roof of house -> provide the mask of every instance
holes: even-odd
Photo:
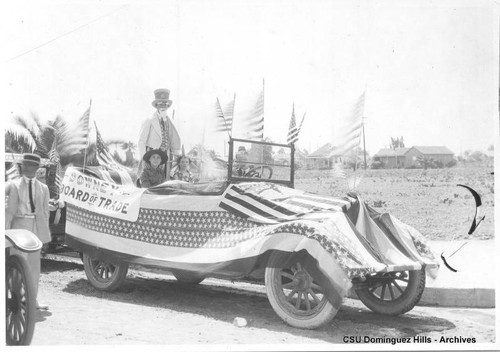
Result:
[[[398,148],[394,149],[388,148],[382,148],[384,149],[380,149],[374,156],[375,157],[389,157],[404,156],[406,153],[410,148]]]
[[[323,157],[327,158],[329,157],[331,152],[334,148],[334,147],[331,143],[327,143],[315,151],[306,156],[308,157],[306,158],[318,158]]]
[[[423,154],[435,154],[452,155],[454,154],[451,150],[444,146],[416,146],[412,147],[414,148]]]

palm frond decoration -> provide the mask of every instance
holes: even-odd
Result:
[[[5,126],[5,147],[11,151],[17,153],[22,153],[31,152],[35,151],[37,143],[35,139],[27,128],[14,122],[7,122]]]

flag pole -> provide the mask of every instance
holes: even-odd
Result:
[[[87,159],[87,152],[89,144],[90,132],[90,112],[92,101],[92,99],[90,99],[89,108],[88,107],[89,113],[89,120],[87,134],[87,141],[84,153],[84,159],[83,168],[83,172],[85,172]]]
[[[224,115],[224,112],[221,105],[219,100],[217,96],[217,103],[222,116],[222,118],[224,122],[224,129],[225,129],[227,133],[229,138],[231,137],[230,131],[226,129],[227,127],[227,123],[226,119]]]
[[[362,120],[362,126],[363,140],[363,144],[364,162],[364,168],[366,171],[367,166],[366,157],[366,151],[365,134],[365,128],[364,123],[365,117],[363,117]]]
[[[236,92],[234,92],[233,102],[232,117],[230,132],[230,138],[232,137],[234,122],[235,122],[235,118],[234,114],[235,108]]]

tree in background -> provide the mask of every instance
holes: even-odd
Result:
[[[391,137],[391,143],[390,148],[393,149],[400,148],[404,148],[405,146],[404,141],[402,136],[398,138],[397,137],[395,138]]]

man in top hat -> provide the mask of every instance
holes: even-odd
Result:
[[[141,157],[145,155],[145,153],[151,149],[159,149],[166,153],[169,160],[173,160],[173,155],[181,155],[181,144],[179,135],[173,123],[167,114],[167,110],[172,104],[172,100],[169,99],[170,91],[167,89],[158,89],[154,91],[155,100],[151,103],[156,110],[152,117],[144,121],[141,127],[138,145],[139,152]],[[167,164],[166,176],[169,174],[170,161]],[[141,173],[143,165],[141,164],[139,174]]]
[[[5,229],[25,229],[34,233],[40,240],[44,244],[51,241],[51,236],[49,226],[49,191],[47,186],[41,182],[35,177],[41,163],[41,159],[37,154],[24,153],[20,165],[20,169],[21,177],[8,182],[5,187],[6,200],[5,219]],[[47,306],[37,302],[37,308],[42,309],[47,309]],[[36,290],[38,291],[38,285]]]

